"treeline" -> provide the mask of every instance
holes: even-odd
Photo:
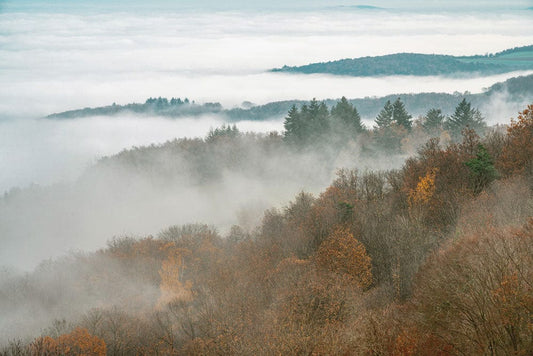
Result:
[[[149,98],[145,103],[135,103],[123,105],[112,105],[104,107],[75,110],[49,115],[48,118],[55,119],[68,119],[103,115],[108,116],[120,114],[131,113],[172,117],[194,116],[212,114],[219,114],[231,121],[250,120],[264,120],[283,117],[293,105],[300,106],[306,101],[298,100],[293,100],[274,102],[262,105],[255,105],[245,102],[242,108],[223,108],[220,103],[214,103],[198,104],[187,99],[173,98],[169,100],[165,98]],[[476,107],[489,106],[494,95],[503,95],[508,105],[517,106],[516,111],[533,96],[533,75],[508,79],[504,82],[494,84],[486,91],[480,94],[460,93],[449,94],[443,93],[428,93],[391,95],[379,98],[371,97],[348,100],[351,104],[356,106],[361,117],[366,118],[375,117],[386,101],[394,101],[398,96],[402,97],[405,104],[414,116],[424,115],[428,110],[434,107],[440,108],[444,113],[451,114],[459,98],[464,97]],[[337,100],[329,99],[324,101],[329,108],[336,104]]]
[[[275,72],[302,73],[307,74],[319,73],[365,77],[376,76],[409,75],[420,76],[443,75],[486,75],[509,72],[517,70],[533,69],[533,61],[523,53],[533,53],[533,46],[526,46],[506,50],[498,53],[484,56],[466,56],[460,57],[445,55],[409,53],[401,53],[379,56],[337,60],[327,62],[315,63],[299,66],[285,66],[270,71]],[[523,55],[520,57],[514,54]]]
[[[427,76],[433,75],[484,74],[483,75],[501,73],[517,70],[517,66],[509,66],[491,63],[465,62],[456,57],[445,55],[433,55],[410,53],[395,54],[373,57],[366,57],[350,59],[345,59],[319,63],[314,63],[296,67],[284,66],[281,68],[271,70],[274,72],[282,72],[312,74],[318,73],[364,77],[402,75]]]
[[[284,208],[267,210],[259,227],[248,230],[236,225],[223,236],[214,229],[201,224],[169,227],[155,237],[115,239],[99,252],[44,265],[28,278],[4,283],[1,293],[15,302],[25,298],[45,298],[49,304],[54,300],[39,281],[51,275],[70,273],[69,293],[100,298],[101,305],[68,321],[57,321],[39,337],[27,342],[13,341],[2,350],[2,355],[69,354],[193,354],[438,355],[528,355],[533,353],[533,284],[533,104],[512,121],[505,132],[492,131],[480,138],[472,129],[464,129],[461,142],[442,145],[437,137],[428,141],[400,170],[373,172],[341,170],[332,184],[317,197],[303,192]],[[302,112],[324,112],[316,102]],[[235,133],[232,127],[213,133],[214,137]],[[405,117],[394,119],[399,126]]]
[[[223,109],[221,103],[210,103],[198,104],[186,98],[172,98],[169,100],[166,98],[159,97],[155,98],[149,98],[143,103],[132,103],[124,105],[118,105],[114,103],[108,106],[95,108],[87,108],[52,114],[46,117],[53,119],[66,119],[79,117],[100,116],[108,116],[126,112],[144,114],[148,114],[175,117],[186,116],[194,116],[206,114],[213,114],[220,113]]]
[[[285,119],[284,124],[285,131],[284,136],[286,142],[299,146],[316,145],[320,143],[339,144],[356,138],[368,144],[362,148],[374,146],[377,151],[396,152],[407,151],[401,147],[411,144],[415,137],[440,137],[455,141],[459,139],[463,130],[469,128],[482,135],[487,127],[485,120],[480,111],[464,99],[456,107],[453,114],[447,117],[442,113],[441,109],[432,108],[423,116],[413,121],[413,116],[409,114],[400,97],[393,102],[388,100],[375,119],[373,129],[366,129],[356,108],[344,97],[329,110],[325,102],[319,102],[314,99],[308,104],[303,104],[300,109],[293,105]]]

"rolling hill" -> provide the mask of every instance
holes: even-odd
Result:
[[[528,70],[533,69],[533,45],[505,50],[495,54],[459,57],[447,55],[408,53],[400,53],[381,56],[344,59],[327,62],[315,63],[299,66],[286,66],[270,70],[274,72],[296,73],[307,74],[325,74],[366,77],[371,76],[405,75],[422,76],[440,75],[449,76],[489,75],[520,70]]]

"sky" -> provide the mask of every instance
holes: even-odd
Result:
[[[467,9],[477,11],[491,9],[519,9],[533,6],[531,0],[510,0],[504,1],[490,0],[474,1],[450,0],[446,1],[440,0],[367,0],[360,1],[348,0],[293,0],[289,1],[283,0],[234,0],[221,2],[217,0],[155,0],[150,1],[140,0],[115,0],[111,1],[103,0],[2,0],[0,4],[9,9],[16,9],[41,6],[57,8],[59,7],[84,8],[97,6],[101,8],[134,7],[176,9],[225,10],[244,9],[257,11],[261,10],[284,9],[306,9],[329,8],[341,6],[371,6],[383,8],[412,10],[431,9],[460,11]]]

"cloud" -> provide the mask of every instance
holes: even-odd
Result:
[[[428,79],[404,78],[387,85],[387,80],[372,82],[334,77],[295,77],[263,73],[269,68],[352,57],[400,52],[412,52],[458,54],[473,54],[499,51],[505,48],[533,43],[533,24],[530,16],[521,13],[485,14],[425,14],[334,11],[322,13],[317,12],[287,13],[279,12],[247,13],[226,12],[218,13],[95,13],[87,15],[68,13],[50,15],[37,12],[0,14],[0,80],[11,85],[0,88],[0,114],[11,117],[32,115],[36,116],[75,108],[145,100],[149,96],[185,96],[200,101],[220,101],[227,106],[236,105],[246,99],[260,104],[273,100],[319,97],[381,95],[422,90],[439,91],[477,91],[491,83],[485,79],[477,85],[472,81],[441,82],[435,78],[426,86]]]

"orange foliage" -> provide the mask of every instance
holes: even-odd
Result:
[[[312,261],[289,257],[280,262],[274,271],[272,279],[275,290],[274,299],[267,314],[270,318],[261,330],[261,335],[264,339],[265,354],[302,354],[313,355],[346,354],[346,340],[341,341],[343,335],[342,331],[349,319],[360,293],[346,276],[331,272],[325,269],[318,268]]]
[[[497,167],[500,171],[509,175],[511,174],[522,173],[527,170],[532,168],[533,152],[533,104],[527,107],[523,112],[519,113],[517,120],[511,120],[511,124],[508,128],[507,133],[508,140],[497,163]]]
[[[522,230],[514,231],[490,227],[452,242],[449,247],[440,250],[421,271],[415,290],[413,301],[421,317],[423,328],[455,348],[460,354],[503,354],[524,355],[533,353],[533,345],[531,335],[533,313],[533,290],[531,284],[533,277],[533,218]]]
[[[475,150],[479,143],[479,139],[473,132],[465,131],[463,143],[459,144],[452,144],[444,149],[440,147],[438,139],[431,139],[419,152],[418,156],[407,160],[402,171],[403,175],[403,191],[405,195],[406,205],[412,206],[415,201],[419,200],[424,203],[425,223],[433,228],[440,228],[454,223],[461,204],[469,197],[473,195],[470,184],[471,173],[465,163],[474,157]]]
[[[185,257],[193,254],[190,250],[182,248],[173,248],[174,243],[169,243],[163,247],[167,250],[167,258],[163,260],[159,274],[161,278],[160,288],[161,292],[161,295],[158,302],[159,305],[164,305],[176,299],[184,300],[188,300],[192,298],[191,292],[192,282],[190,281],[183,281],[183,272],[185,269]]]
[[[416,334],[413,332],[409,333],[405,330],[404,329],[397,337],[395,341],[394,350],[393,355],[398,356],[403,355],[401,356],[415,355],[416,351],[417,342],[416,338]]]
[[[337,273],[345,274],[354,280],[360,288],[367,289],[372,283],[371,260],[367,253],[365,248],[361,242],[354,238],[353,234],[349,232],[346,228],[337,228],[320,246],[316,256],[316,260],[319,265]]]
[[[41,355],[45,356],[60,355],[59,348],[57,341],[53,338],[49,336],[43,336],[34,340],[29,347],[30,354],[35,355]]]
[[[85,328],[76,328],[70,333],[61,335],[55,339],[48,336],[41,337],[35,340],[30,347],[31,354],[42,355],[68,355],[95,356],[106,355],[106,345],[103,340],[91,334]]]
[[[423,178],[421,176],[416,188],[412,190],[409,194],[409,203],[410,207],[418,205],[427,205],[430,201],[435,193],[435,179],[438,169],[434,168],[427,172],[427,173]]]

